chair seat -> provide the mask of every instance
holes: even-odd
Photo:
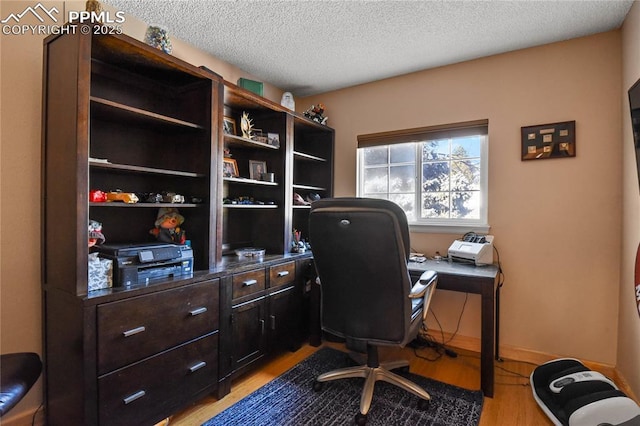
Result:
[[[34,353],[13,353],[0,355],[0,418],[9,411],[22,399],[37,380],[40,375],[42,368],[42,363],[38,354]]]

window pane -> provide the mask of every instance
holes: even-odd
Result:
[[[476,160],[452,161],[451,164],[452,169],[451,172],[451,179],[452,191],[480,190],[480,159]]]
[[[422,218],[449,218],[449,192],[429,192],[427,193],[423,193],[422,200],[423,201],[422,208]]]
[[[466,220],[473,224],[486,222],[486,174],[481,169],[485,164],[487,137],[480,134],[456,138],[446,138],[363,148],[358,149],[360,171],[358,192],[359,196],[388,199],[398,204],[405,212],[411,224],[429,224],[432,220],[436,224],[440,225],[454,219],[457,226]]]
[[[404,144],[392,145],[390,147],[390,164],[399,163],[415,163],[415,143],[408,143]]]
[[[423,161],[445,160],[449,158],[449,140],[435,140],[431,141],[427,141],[422,144],[422,157]]]
[[[468,219],[480,219],[480,191],[474,191],[472,192],[451,192],[451,205],[452,209],[451,214],[451,218]]]
[[[377,167],[375,168],[369,168],[364,170],[364,194],[381,193],[388,193],[388,169],[385,167]]]
[[[431,162],[429,163],[424,163],[422,169],[422,192],[445,191],[449,191],[449,172],[450,174],[449,162]]]
[[[364,148],[364,166],[373,165],[378,165],[387,164],[388,160],[388,150],[386,145],[381,147]]]
[[[473,157],[477,158],[480,157],[481,141],[481,137],[477,136],[470,136],[472,137],[457,138],[452,140],[452,158],[466,158]]]
[[[406,215],[408,222],[415,221],[416,217],[415,198],[414,194],[392,194],[389,196],[389,200],[394,202],[400,206],[404,211]]]
[[[405,166],[394,166],[390,167],[390,183],[389,192],[395,193],[402,192],[415,192],[415,169],[414,165],[407,165]]]

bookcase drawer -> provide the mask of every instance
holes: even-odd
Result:
[[[209,335],[150,358],[144,361],[110,373],[98,379],[99,411],[99,425],[115,425],[154,424],[163,417],[181,407],[199,393],[209,388],[213,389],[217,386],[218,376],[218,332]]]
[[[290,262],[271,267],[269,271],[269,278],[270,276],[269,285],[271,288],[289,284],[295,281],[295,262]]]
[[[97,318],[98,374],[103,374],[211,332],[219,328],[219,282],[215,280],[101,305],[97,309]]]
[[[232,298],[235,299],[262,291],[266,289],[266,276],[264,268],[257,270],[233,275],[232,286]]]

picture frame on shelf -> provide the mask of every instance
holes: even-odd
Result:
[[[237,163],[235,159],[229,158],[224,158],[223,161],[223,176],[226,177],[238,177],[239,175]]]
[[[279,148],[280,146],[279,134],[277,133],[267,133],[267,142],[268,144]]]
[[[267,172],[266,161],[261,161],[251,160],[249,161],[250,175],[250,179],[257,180],[261,180],[263,174]]]
[[[235,135],[236,135],[236,122],[233,118],[225,116],[223,119],[223,130],[224,134]]]

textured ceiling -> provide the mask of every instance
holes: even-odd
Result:
[[[510,51],[588,35],[619,28],[632,4],[633,0],[577,1],[348,1],[252,1],[102,0],[107,4],[134,16],[147,23],[164,26],[169,33],[255,76],[284,90],[290,91],[297,97],[320,93],[412,72]]]

